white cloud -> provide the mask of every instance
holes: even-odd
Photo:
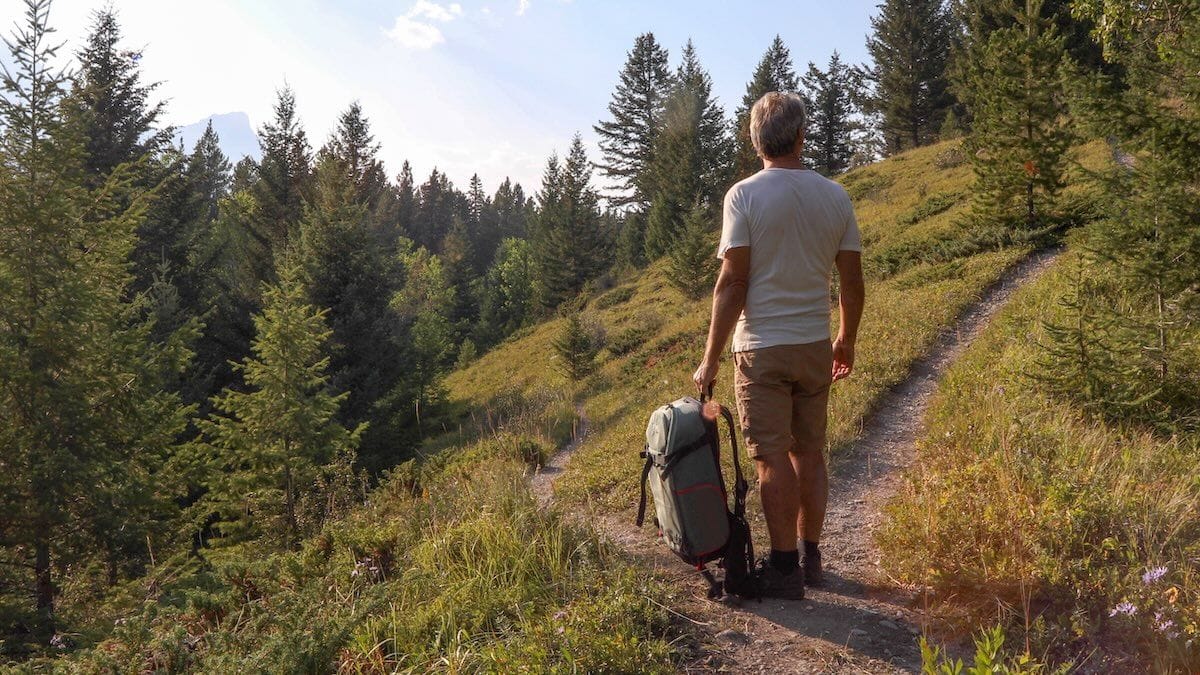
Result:
[[[430,22],[449,22],[463,15],[462,5],[457,2],[443,5],[427,0],[417,0],[405,15],[397,17],[393,28],[385,32],[386,35],[406,48],[424,50],[445,42],[445,38],[441,30]]]
[[[524,15],[530,6],[531,0],[519,0],[517,15],[520,16]]]
[[[463,12],[461,5],[458,3],[452,3],[447,6],[444,6],[429,0],[418,0],[405,16],[409,18],[422,18],[435,21],[446,22],[450,21],[457,17],[462,16]]]
[[[393,28],[385,32],[387,36],[406,48],[422,50],[431,48],[446,41],[443,34],[436,26],[414,20],[405,15],[396,18]]]

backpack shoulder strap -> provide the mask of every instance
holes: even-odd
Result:
[[[647,482],[650,471],[653,465],[653,461],[647,448],[641,454],[645,459],[641,477],[641,492],[636,524],[639,528],[643,525],[647,506]]]
[[[748,484],[744,477],[740,464],[735,428],[735,423],[731,412],[727,407],[721,406],[720,411],[727,424],[732,453],[735,479],[734,494],[735,499],[733,512],[736,517],[744,517],[746,505],[746,498],[748,491]]]

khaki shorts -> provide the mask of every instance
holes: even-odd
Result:
[[[798,453],[823,452],[826,441],[828,392],[832,381],[832,346],[829,340],[805,344],[773,346],[734,354],[736,399],[748,455],[756,458],[789,451]]]

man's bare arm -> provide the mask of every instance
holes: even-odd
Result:
[[[834,351],[833,377],[835,381],[849,376],[853,369],[855,344],[865,302],[865,287],[862,270],[860,252],[844,250],[838,252],[835,261],[839,276],[839,332],[833,346]]]
[[[699,390],[703,392],[707,385],[715,381],[719,366],[720,355],[745,306],[750,265],[750,247],[738,247],[729,249],[725,252],[721,270],[714,288],[710,327],[703,359],[693,378]]]

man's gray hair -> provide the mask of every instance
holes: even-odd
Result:
[[[750,115],[750,134],[752,143],[758,155],[764,158],[784,157],[793,154],[798,135],[806,128],[807,114],[803,98],[796,93],[770,92],[763,96],[753,105]]]

